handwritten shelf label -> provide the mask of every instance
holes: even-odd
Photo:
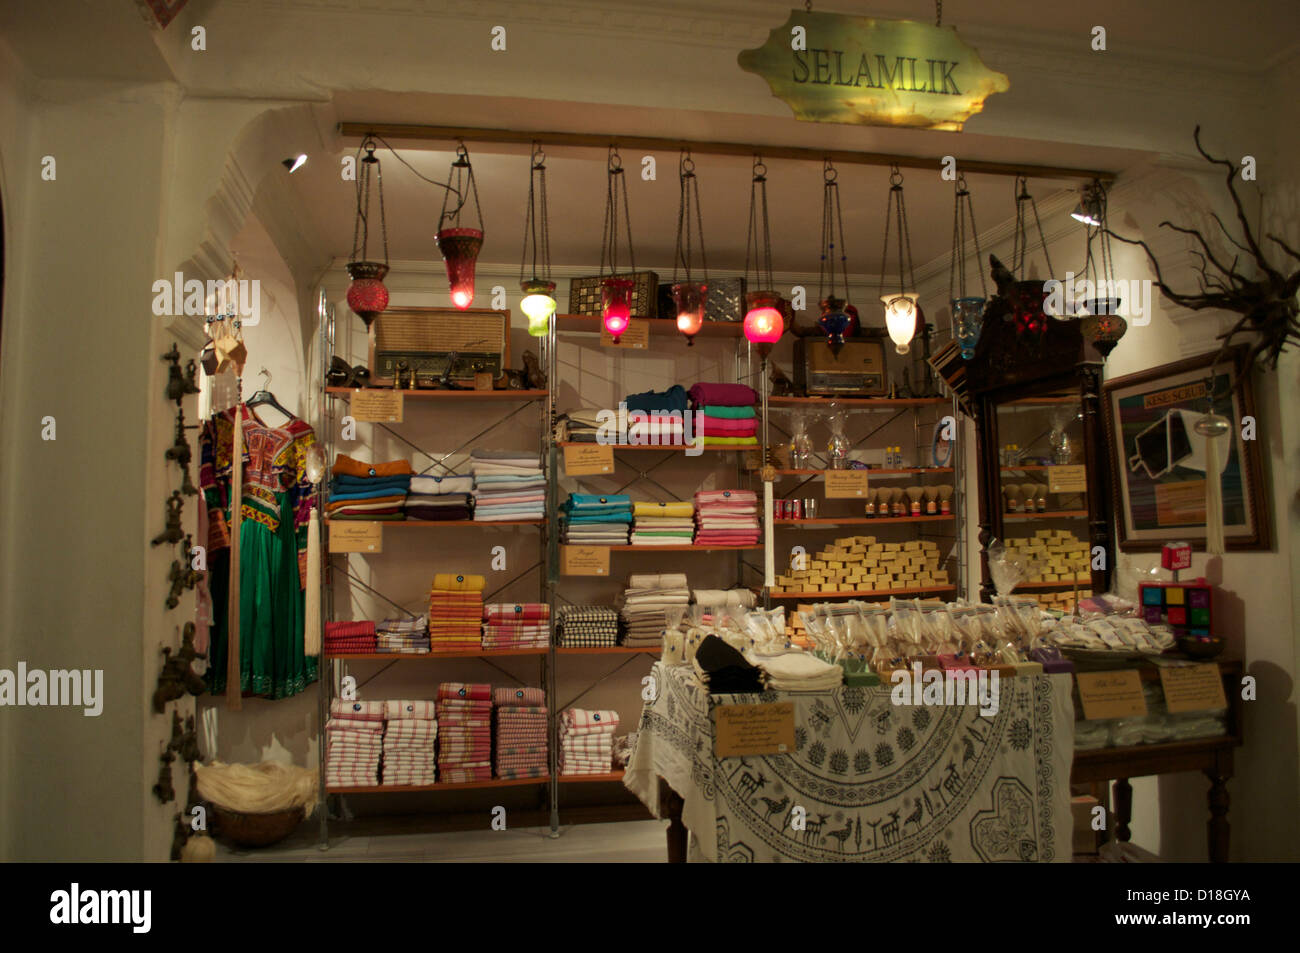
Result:
[[[568,476],[607,474],[614,472],[613,448],[608,445],[590,444],[564,446],[564,467]]]
[[[403,422],[404,404],[404,393],[397,390],[369,389],[355,391],[351,398],[350,412],[354,419],[360,422],[374,422],[397,423]]]

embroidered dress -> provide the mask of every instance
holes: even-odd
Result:
[[[306,476],[306,450],[315,443],[314,431],[295,417],[280,427],[269,427],[245,406],[243,410],[244,465],[240,543],[240,692],[279,700],[304,691],[317,678],[317,659],[304,656],[303,636],[307,527],[313,500],[313,488]],[[229,575],[231,563],[229,530],[232,444],[234,407],[205,422],[200,438],[200,484],[208,510],[208,557],[213,605],[210,662],[206,678],[213,695],[226,691]]]

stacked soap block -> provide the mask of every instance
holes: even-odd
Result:
[[[1072,587],[1058,591],[1040,591],[1026,590],[1025,594],[1034,596],[1043,608],[1069,612],[1074,610],[1076,596],[1072,584],[1079,583],[1078,599],[1092,596],[1088,545],[1069,530],[1057,529],[1037,530],[1033,537],[1009,537],[1004,541],[1008,555],[1021,558],[1034,570],[1025,582],[1058,583]]]
[[[949,586],[948,571],[940,567],[939,543],[929,540],[913,540],[902,542],[878,542],[875,536],[851,536],[837,539],[824,550],[808,555],[806,568],[793,568],[788,574],[778,576],[772,592],[777,594],[810,592],[845,593],[860,591],[884,591]]]

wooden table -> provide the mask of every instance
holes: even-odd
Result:
[[[1228,704],[1228,734],[1220,737],[1158,744],[1104,748],[1075,752],[1071,776],[1073,784],[1113,781],[1113,810],[1116,820],[1116,838],[1126,843],[1131,837],[1132,791],[1130,778],[1194,771],[1204,772],[1209,781],[1207,835],[1209,860],[1215,863],[1227,863],[1229,851],[1228,795],[1226,784],[1233,774],[1234,749],[1243,743],[1240,681],[1243,669],[1241,660],[1218,660]],[[1159,674],[1155,666],[1143,665],[1138,668],[1142,681],[1158,680]]]

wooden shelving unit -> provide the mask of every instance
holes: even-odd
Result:
[[[661,654],[662,649],[658,647],[637,647],[621,646],[605,647],[555,646],[556,654],[581,655],[616,655]]]
[[[1072,519],[1085,518],[1089,515],[1087,510],[1062,510],[1060,511],[1052,511],[1028,513],[1004,513],[1003,518],[1006,522],[1018,521],[1026,521],[1036,519]]]
[[[778,519],[774,521],[777,525],[814,528],[820,526],[890,524],[943,522],[955,520],[955,515],[932,515],[897,517],[822,517],[810,519]]]
[[[510,390],[477,390],[473,389],[455,390],[432,389],[356,388],[327,386],[324,390],[325,394],[348,397],[357,392],[400,392],[405,399],[458,402],[459,401],[537,401],[546,399],[549,392],[544,389]]]
[[[956,587],[955,583],[935,586],[908,588],[897,588],[873,590],[841,590],[818,592],[771,593],[771,599],[775,601],[826,601],[832,599],[863,598],[888,598],[892,596],[904,597],[955,591]]]
[[[937,475],[952,474],[955,470],[950,467],[870,468],[847,471],[848,472],[865,472],[872,478],[880,476],[891,476],[916,474],[920,475],[933,474]],[[779,476],[785,475],[806,476],[823,476],[827,471],[822,469],[778,469],[774,472]],[[845,472],[843,471],[829,471],[830,472]]]
[[[946,406],[950,405],[950,401],[941,397],[927,398],[839,397],[799,397],[791,396],[779,397],[773,396],[768,399],[769,407],[812,408],[825,409],[832,403],[848,408],[878,408],[882,410]]]
[[[622,782],[625,772],[620,770],[601,774],[577,775],[567,775],[561,774],[557,775],[557,781],[562,784],[583,783],[599,783]]]
[[[328,794],[363,794],[414,793],[444,791],[458,791],[489,788],[501,788],[549,784],[552,778],[548,775],[535,778],[501,779],[456,783],[436,783],[429,785],[373,785],[330,787],[326,789]]]
[[[481,659],[540,656],[549,654],[549,648],[526,649],[444,652],[408,653],[378,653],[342,654],[326,653],[324,657],[328,660],[354,661],[377,660],[392,660],[435,661],[461,659]]]

